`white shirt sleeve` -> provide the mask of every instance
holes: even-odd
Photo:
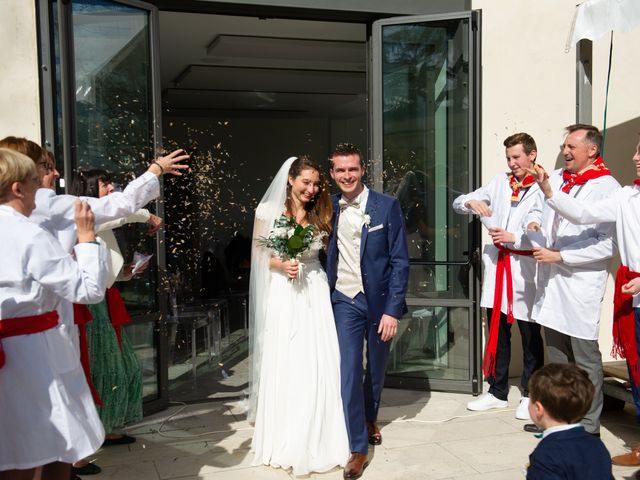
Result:
[[[26,253],[26,275],[31,277],[45,288],[53,292],[60,297],[75,303],[88,304],[98,303],[104,298],[106,287],[106,276],[107,270],[105,250],[95,243],[82,243],[74,246],[75,261],[70,253],[65,252],[59,243],[47,232],[43,231],[37,234]]]
[[[82,200],[88,202],[95,216],[97,230],[105,222],[127,216],[134,213],[159,195],[159,180],[152,172],[147,172],[128,184],[123,192],[115,192],[102,198],[86,197],[81,197]],[[46,228],[51,232],[71,228],[75,225],[75,202],[79,197],[68,195],[57,195],[48,189],[39,189],[36,198],[36,209],[31,217],[32,220]]]

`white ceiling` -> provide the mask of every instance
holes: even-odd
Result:
[[[348,117],[364,114],[366,87],[366,26],[361,24],[274,19],[168,12],[160,12],[160,59],[164,109],[176,115],[212,115],[218,112],[247,112],[310,116]]]

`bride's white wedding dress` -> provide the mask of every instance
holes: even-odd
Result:
[[[280,271],[272,271],[267,301],[262,358],[252,450],[255,454],[253,465],[265,464],[286,469],[292,468],[295,475],[304,475],[310,472],[325,472],[337,466],[344,466],[350,455],[340,390],[340,356],[327,278],[319,260],[320,242],[313,242],[314,246],[300,258],[301,274],[293,283]]]

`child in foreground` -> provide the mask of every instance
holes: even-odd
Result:
[[[579,422],[588,411],[594,394],[594,388],[586,373],[574,364],[548,364],[535,372],[530,380],[529,387],[530,402],[529,412],[534,423],[543,430],[543,438],[531,455],[526,479],[531,480],[549,480],[554,479],[607,480],[613,478],[610,455],[600,438],[586,432]]]

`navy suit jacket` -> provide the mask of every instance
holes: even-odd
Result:
[[[588,433],[581,426],[567,430],[554,433],[542,439],[536,448],[530,456],[530,463],[527,473],[527,480],[609,480],[613,479],[611,458],[609,453],[600,439]]]
[[[368,306],[370,318],[375,318],[377,323],[384,313],[399,319],[407,310],[405,299],[409,272],[409,264],[404,219],[399,202],[395,198],[369,190],[366,208],[366,212],[371,218],[369,225],[362,228],[360,265],[364,291]],[[338,204],[341,194],[331,196],[334,210],[332,223],[333,228],[327,249],[326,269],[330,288],[333,293],[337,278],[338,249],[337,244],[337,231],[340,212]]]

